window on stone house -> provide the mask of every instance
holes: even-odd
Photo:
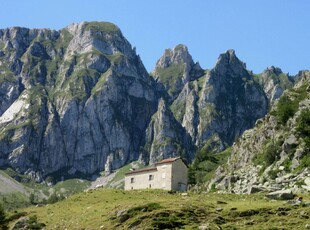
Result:
[[[149,175],[149,181],[154,179],[154,175]]]
[[[134,183],[135,182],[134,178],[131,178],[131,183]]]

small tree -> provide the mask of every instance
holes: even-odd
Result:
[[[294,100],[293,100],[287,95],[285,95],[281,97],[278,102],[276,115],[278,119],[279,122],[283,125],[285,125],[289,118],[293,116],[295,116],[294,115],[298,109],[298,101]]]
[[[304,139],[306,146],[307,149],[310,149],[310,110],[308,109],[304,110],[303,110],[298,118],[297,123],[296,131],[297,129],[297,131]]]
[[[3,208],[1,204],[0,205],[0,228],[1,230],[5,230],[8,229],[7,222],[4,209]]]

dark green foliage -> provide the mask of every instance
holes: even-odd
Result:
[[[270,170],[268,173],[269,177],[274,180],[275,179],[277,178],[277,175],[279,171],[275,170]]]
[[[5,212],[0,202],[0,228],[1,230],[5,230],[8,229],[7,223],[6,216]]]
[[[306,147],[309,151],[310,147],[310,109],[305,109],[307,110],[303,110],[297,120],[297,125],[296,130],[304,139],[306,146]]]
[[[292,170],[290,168],[292,164],[292,160],[289,158],[288,158],[280,165],[284,166],[284,169],[286,172],[290,172]]]
[[[300,162],[300,164],[297,169],[298,170],[300,170],[306,168],[310,168],[310,154],[308,153],[307,155],[303,156],[303,157]]]
[[[215,171],[219,165],[223,164],[231,153],[231,148],[229,148],[224,151],[220,153],[214,153],[208,150],[208,146],[205,146],[199,151],[197,153],[194,160],[192,165],[189,166],[189,183],[191,184],[202,183],[208,181],[212,176]]]
[[[27,217],[26,221],[19,221],[15,224],[14,229],[24,229],[35,230],[44,229],[45,226],[47,226],[43,223],[38,222],[38,219],[36,215],[32,215],[34,216],[30,216],[29,219]]]
[[[43,229],[46,225],[43,223],[38,222],[37,216],[35,215],[33,216],[31,216],[28,221],[28,226],[27,226],[28,228],[26,229],[31,229],[35,230],[38,229]]]
[[[278,153],[279,145],[277,145],[277,143],[272,142],[266,146],[266,149],[264,153],[264,159],[267,166],[271,165],[276,160],[278,156]]]
[[[281,125],[285,125],[289,118],[293,117],[296,112],[297,112],[299,104],[299,102],[306,98],[307,94],[307,89],[308,85],[303,85],[303,86],[297,89],[293,89],[287,93],[285,94],[279,99],[278,104],[276,110],[272,111],[271,114],[276,116],[278,120],[278,121]]]
[[[278,103],[276,116],[277,116],[279,123],[283,124],[282,125],[286,124],[287,120],[295,114],[298,108],[298,103],[289,98],[289,96],[285,95],[280,98]]]
[[[266,169],[265,168],[272,164],[279,156],[280,142],[270,141],[265,146],[265,148],[262,153],[256,155],[254,159],[253,160],[254,164],[259,165],[263,165],[262,171]]]

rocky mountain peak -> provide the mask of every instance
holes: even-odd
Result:
[[[273,75],[271,74],[278,75],[279,75],[283,73],[281,69],[281,68],[276,67],[274,66],[270,66],[272,67],[268,67],[265,71],[264,69],[263,74],[268,75]]]
[[[227,75],[228,72],[231,77],[241,76],[239,75],[247,71],[246,70],[246,64],[239,60],[236,55],[234,50],[232,49],[229,50],[219,56],[218,60],[213,70],[214,71],[218,73],[220,75]]]
[[[59,31],[44,29],[35,29],[13,28],[0,30],[0,165],[8,165],[22,173],[28,174],[40,181],[49,174],[62,170],[68,174],[78,172],[88,176],[99,170],[110,171],[138,158],[140,146],[144,144],[145,130],[157,108],[157,99],[154,85],[155,81],[147,73],[138,55],[116,26],[110,23],[102,22],[85,22],[74,24]]]
[[[185,64],[188,66],[190,66],[194,65],[194,63],[191,55],[189,54],[187,46],[180,44],[173,49],[166,49],[162,57],[158,60],[156,64],[156,68],[166,68],[174,64],[174,65]]]
[[[256,75],[255,76],[254,80],[261,86],[269,100],[270,105],[271,104],[283,94],[284,90],[289,89],[293,87],[293,83],[294,81],[292,77],[291,77],[287,74],[283,73],[281,69],[277,67],[273,66],[269,67],[260,74]]]
[[[136,55],[130,44],[122,34],[119,28],[115,25],[111,23],[107,22],[84,22],[73,24],[65,28],[71,35],[72,37],[67,49],[67,55],[71,56],[77,53],[81,54],[91,52],[94,50],[97,50],[107,55],[113,55],[123,53],[130,58],[134,59]]]
[[[192,57],[189,53],[188,49],[185,45],[179,44],[173,49],[166,49],[162,57],[158,60],[155,68],[152,73],[153,77],[158,81],[163,84],[164,88],[168,91],[168,93],[171,97],[172,100],[176,98],[181,91],[185,84],[190,81],[194,80],[202,76],[204,73],[198,62],[194,64]]]
[[[207,73],[198,104],[200,109],[200,119],[198,131],[198,145],[213,141],[213,146],[221,146],[215,148],[220,149],[226,144],[231,145],[236,139],[240,135],[247,129],[253,126],[256,120],[266,114],[268,103],[264,94],[258,86],[254,82],[252,74],[245,68],[245,64],[236,57],[234,50],[230,50],[225,53],[221,54],[216,65],[211,71]]]

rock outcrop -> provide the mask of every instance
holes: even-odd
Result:
[[[246,131],[243,134],[232,147],[232,152],[228,162],[224,165],[219,167],[209,186],[214,186],[219,190],[238,193],[251,193],[253,187],[257,188],[256,191],[267,191],[272,192],[289,188],[294,192],[308,192],[310,190],[305,181],[310,176],[309,165],[309,150],[310,148],[309,135],[310,119],[310,71],[303,71],[297,76],[298,82],[291,90],[285,92],[281,98],[274,104],[270,112],[264,118],[257,121],[254,128]]]
[[[255,75],[254,79],[263,89],[268,99],[270,104],[271,104],[283,94],[284,90],[292,88],[294,84],[294,78],[293,78],[287,74],[284,74],[281,69],[273,66],[271,66],[271,67],[264,70],[262,74]]]

